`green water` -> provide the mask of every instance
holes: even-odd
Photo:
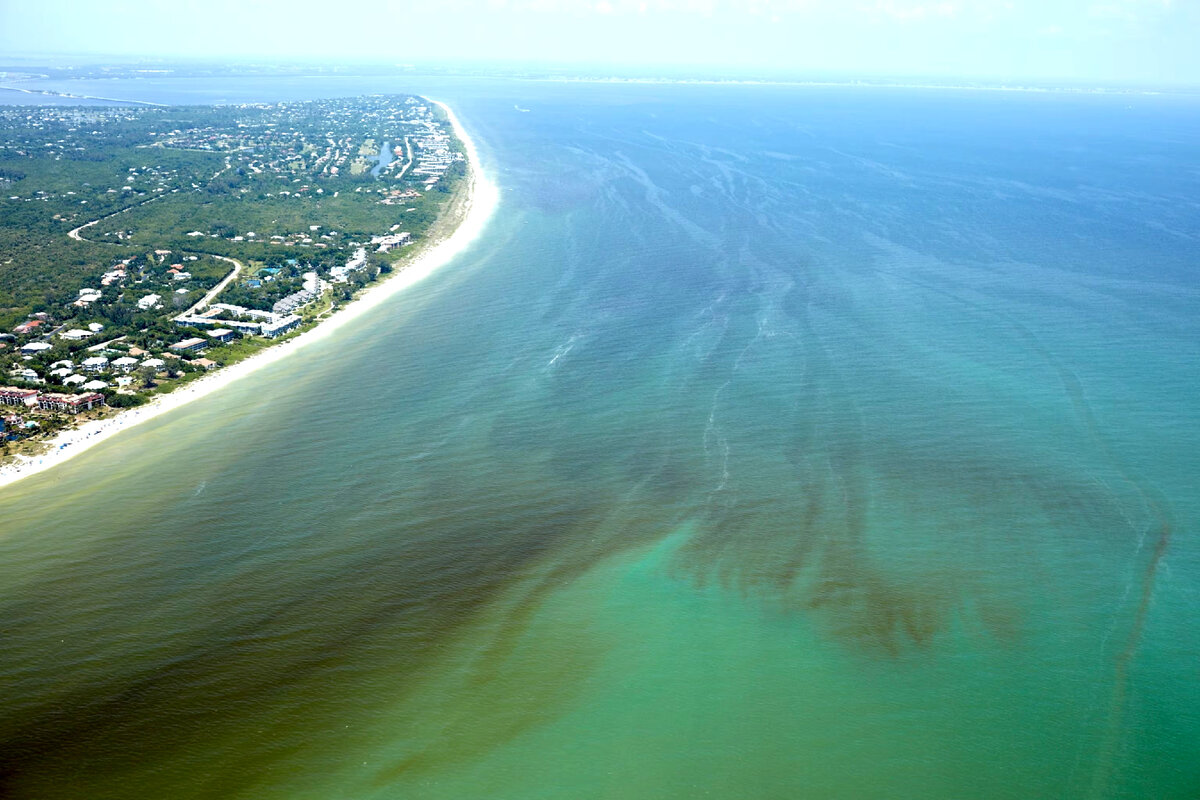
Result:
[[[502,85],[450,99],[477,137],[503,196],[488,232],[455,264],[357,323],[230,387],[0,493],[0,793],[14,797],[464,798],[1194,797],[1200,785],[1200,638],[1196,631],[1197,293],[1192,284],[1195,176],[1175,167],[1197,152],[1195,108],[1158,103],[1127,112],[1114,101],[749,89]]]

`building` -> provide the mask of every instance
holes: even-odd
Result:
[[[33,369],[25,367],[17,367],[9,372],[10,377],[18,380],[33,383],[39,383],[43,382],[39,374]]]
[[[290,315],[269,323],[262,323],[261,330],[262,335],[268,338],[275,338],[283,335],[289,331],[298,327],[302,321],[300,317],[295,315]]]
[[[19,406],[36,407],[38,403],[39,392],[37,390],[11,387],[0,387],[0,404],[12,406]]]
[[[407,232],[399,232],[381,236],[376,236],[371,239],[372,244],[378,245],[376,252],[381,253],[386,253],[393,247],[400,246],[411,243],[411,233]]]
[[[52,344],[44,342],[31,342],[22,346],[20,349],[23,354],[29,354],[31,355],[43,352],[52,348]]]
[[[102,296],[101,290],[89,288],[79,289],[79,295],[77,300],[71,304],[78,307],[86,307],[94,302],[98,302]]]
[[[193,337],[174,344],[170,345],[170,349],[176,353],[185,352],[200,352],[207,349],[208,343],[204,338]]]
[[[124,373],[127,373],[135,369],[138,364],[137,359],[127,356],[123,356],[112,361],[111,367]]]
[[[50,393],[42,394],[38,401],[39,408],[46,410],[61,411],[69,413],[77,413],[104,405],[104,396],[98,393],[91,392],[83,394],[70,394]]]
[[[81,363],[82,370],[89,373],[98,373],[107,370],[109,362],[106,356],[94,356],[83,360]]]
[[[232,329],[224,328],[219,328],[208,332],[208,336],[212,339],[222,342],[227,342],[232,341],[235,337],[235,333]]]
[[[13,329],[13,333],[20,334],[30,333],[43,324],[42,320],[35,319],[30,321],[25,322],[18,325]]]
[[[88,338],[92,336],[94,332],[78,329],[73,329],[57,334],[61,338],[74,341],[80,341]]]
[[[159,305],[162,298],[157,294],[148,294],[136,302],[140,310],[149,310],[154,308]]]

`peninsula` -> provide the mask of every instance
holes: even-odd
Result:
[[[496,202],[496,190],[481,174],[473,144],[447,107],[418,96],[378,97],[232,106],[117,109],[26,107],[0,111],[0,404],[0,486],[55,465],[123,429],[202,396],[332,330],[445,263],[477,234]]]

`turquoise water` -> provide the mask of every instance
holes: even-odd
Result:
[[[503,198],[486,234],[454,265],[355,324],[244,381],[0,493],[0,794],[16,797],[490,798],[841,797],[1194,797],[1200,787],[1200,656],[1196,485],[1200,323],[1196,285],[1200,108],[1190,99],[748,87],[618,86],[446,82],[426,90],[451,103],[475,136]],[[208,94],[265,100],[311,91],[296,83],[227,84]],[[185,83],[135,87],[143,99],[194,99]]]

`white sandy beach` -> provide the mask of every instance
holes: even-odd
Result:
[[[464,143],[469,163],[467,209],[463,220],[449,236],[431,246],[400,272],[368,288],[356,299],[311,330],[238,363],[188,384],[145,405],[129,409],[106,419],[90,421],[59,434],[49,441],[47,452],[0,467],[0,487],[56,466],[129,428],[167,413],[218,390],[266,365],[277,362],[309,344],[322,338],[429,276],[452,260],[479,235],[497,205],[499,194],[497,188],[481,170],[476,146],[448,106],[432,100],[445,111],[457,136]]]

